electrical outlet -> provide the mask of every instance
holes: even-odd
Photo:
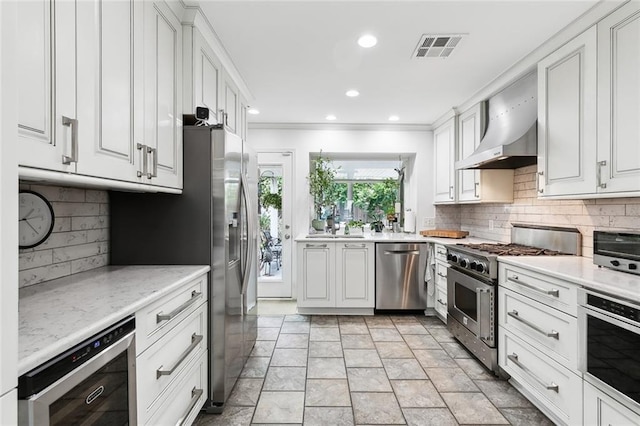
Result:
[[[489,230],[494,230],[494,220],[491,220],[490,218],[489,223]]]
[[[435,227],[435,218],[431,217],[424,217],[423,220],[423,226],[426,227]]]

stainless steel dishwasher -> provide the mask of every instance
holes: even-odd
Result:
[[[424,276],[427,252],[425,243],[376,243],[376,274],[375,278],[376,288],[376,309],[387,310],[424,310],[427,306]]]

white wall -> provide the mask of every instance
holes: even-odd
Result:
[[[329,128],[325,129],[273,128],[266,129],[250,128],[247,141],[257,152],[281,151],[292,151],[294,156],[293,185],[294,200],[293,223],[293,236],[308,232],[312,211],[307,179],[309,171],[309,153],[316,153],[321,151],[326,154],[362,153],[362,158],[371,155],[389,154],[398,155],[415,154],[414,168],[407,167],[405,178],[405,208],[412,208],[417,214],[417,229],[421,228],[423,217],[435,217],[435,210],[433,204],[433,138],[431,130],[358,130]]]

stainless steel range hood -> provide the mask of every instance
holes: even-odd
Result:
[[[488,100],[488,120],[487,131],[477,148],[469,157],[455,163],[455,169],[512,169],[534,164],[537,160],[537,77],[535,72],[518,80]]]

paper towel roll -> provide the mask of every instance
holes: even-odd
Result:
[[[409,209],[405,211],[404,222],[404,231],[408,233],[415,233],[415,213],[411,210]]]

